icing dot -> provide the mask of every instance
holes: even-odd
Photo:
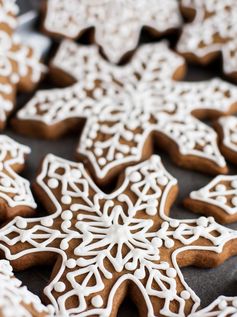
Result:
[[[237,206],[237,197],[235,197],[237,196],[233,197],[231,201],[234,206]]]
[[[76,260],[72,259],[70,259],[66,261],[66,266],[71,269],[75,268],[77,264]]]
[[[216,191],[221,192],[225,192],[226,190],[226,186],[222,184],[218,184],[215,188]]]
[[[170,248],[172,248],[174,245],[174,241],[170,239],[166,239],[165,242],[165,247]]]
[[[98,161],[98,163],[102,166],[106,164],[106,159],[103,157],[101,157]]]
[[[79,169],[72,169],[70,173],[71,175],[74,179],[79,179],[81,177],[81,173]]]
[[[227,201],[226,197],[222,196],[217,196],[216,199],[219,203],[225,204]]]
[[[149,206],[146,208],[146,212],[148,214],[146,215],[153,216],[157,213],[157,208],[154,206]]]
[[[103,152],[103,150],[102,149],[97,147],[97,149],[96,147],[94,151],[97,156],[102,156]]]
[[[231,185],[232,187],[237,189],[237,180],[235,180],[231,182]]]
[[[54,189],[58,187],[59,183],[57,179],[53,178],[49,180],[48,181],[48,186],[52,189]]]
[[[168,268],[166,271],[167,276],[171,278],[175,278],[177,274],[176,270],[173,268]]]
[[[206,145],[203,150],[204,150],[205,153],[209,154],[213,154],[213,149],[211,145]]]
[[[153,238],[152,241],[152,245],[153,243],[154,247],[159,248],[162,246],[162,240],[159,238]]]
[[[158,184],[162,186],[166,186],[168,182],[168,178],[165,176],[161,177],[159,177],[158,180]]]
[[[46,218],[42,218],[40,221],[43,226],[50,227],[53,225],[53,219],[52,218],[44,217]]]
[[[65,250],[67,250],[69,246],[69,245],[66,239],[65,239],[61,241],[60,245],[60,249]]]
[[[131,173],[129,176],[130,181],[136,183],[134,182],[139,182],[142,178],[141,174],[139,172],[135,171],[136,172]]]
[[[208,223],[208,219],[204,217],[201,217],[197,219],[197,224],[198,226],[207,227]]]
[[[91,299],[91,304],[95,307],[97,308],[102,307],[103,303],[103,300],[101,296],[99,295],[95,296]]]
[[[1,181],[1,185],[3,185],[5,187],[10,187],[11,186],[11,182],[10,179],[6,178],[2,178]]]
[[[21,229],[25,229],[27,226],[27,221],[26,220],[22,218],[18,218],[16,221],[16,226]]]
[[[62,282],[57,282],[54,286],[55,291],[60,293],[64,292],[64,291],[66,288],[65,284]]]
[[[72,198],[68,195],[64,195],[61,200],[62,203],[65,204],[70,204],[72,202]]]
[[[190,297],[190,293],[188,291],[184,290],[185,291],[182,291],[180,295],[181,295],[181,296],[184,300],[188,300]]]
[[[179,221],[175,219],[171,219],[170,222],[170,226],[173,228],[177,228],[179,225]]]
[[[72,212],[70,210],[66,210],[62,212],[61,217],[63,220],[71,220],[73,216]]]

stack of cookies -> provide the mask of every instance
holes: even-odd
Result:
[[[237,231],[234,227],[237,220],[237,119],[237,4],[235,0],[49,0],[39,1],[41,25],[38,29],[54,41],[46,63],[39,59],[36,48],[25,45],[24,39],[17,36],[19,9],[15,0],[0,0],[0,129],[4,130],[0,136],[0,317],[76,317],[97,316],[102,317],[131,316],[135,310],[120,315],[119,309],[125,298],[131,298],[141,317],[180,317],[237,316],[237,293],[219,295],[204,304],[183,277],[182,267],[215,268],[237,253]],[[50,266],[51,275],[40,297],[28,290],[14,274],[24,271],[26,276],[32,267],[40,266],[40,277],[45,276],[44,265]],[[65,148],[65,135],[77,143],[74,157],[60,157],[50,152],[42,158],[43,144],[53,149],[56,143]],[[190,81],[186,75],[194,62],[204,72],[220,65],[223,60],[220,76],[198,81]],[[173,216],[178,189],[178,180],[169,173],[175,164],[189,192],[181,209]],[[41,162],[36,171],[33,158],[29,157],[31,143],[35,149],[32,154],[40,158]],[[185,179],[185,169],[192,171],[193,185]],[[28,275],[27,286],[35,290],[35,281]],[[199,187],[194,187],[204,175],[208,175]],[[190,219],[184,219],[185,208],[190,211]],[[22,104],[22,95],[27,102]],[[25,146],[17,141],[24,140]],[[187,194],[181,191],[182,198]]]

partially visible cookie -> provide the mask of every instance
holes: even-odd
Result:
[[[237,297],[232,297],[220,296],[215,300],[211,303],[211,304],[197,312],[190,314],[189,317],[235,317],[237,314]]]
[[[229,223],[237,221],[237,176],[233,175],[220,175],[215,178],[206,186],[196,191],[191,192],[189,197],[185,199],[184,204],[186,207],[194,212],[212,216],[220,222],[225,223]]]
[[[128,53],[136,48],[138,44],[141,31],[144,26],[154,35],[159,36],[169,32],[180,27],[182,22],[178,7],[178,0],[154,0],[146,1],[140,0],[136,1],[124,0],[109,0],[103,1],[85,0],[49,0],[44,2],[44,7],[43,9],[45,17],[43,27],[46,33],[56,37],[64,37],[74,39],[79,37],[89,28],[94,28],[95,34],[94,42],[98,44],[102,49],[107,58],[113,63],[117,63]]]
[[[17,26],[17,20],[16,16],[18,12],[18,6],[16,5],[14,0],[0,0],[0,129],[4,128],[8,116],[12,111],[14,107],[15,97],[17,90],[24,91],[29,91],[33,89],[39,81],[44,70],[43,64],[41,65],[37,54],[33,48],[23,45],[14,32]]]
[[[106,184],[120,173],[127,166],[150,157],[153,151],[154,143],[168,152],[176,165],[213,174],[228,172],[225,161],[218,148],[216,132],[212,128],[198,120],[204,118],[215,118],[221,115],[234,112],[237,108],[237,87],[219,79],[215,79],[199,83],[177,82],[183,77],[185,69],[184,59],[170,50],[166,43],[144,45],[137,50],[132,60],[128,65],[121,67],[109,64],[100,55],[96,46],[82,46],[66,39],[61,45],[51,64],[52,76],[62,84],[73,84],[67,88],[44,91],[39,91],[27,105],[18,112],[17,117],[13,122],[13,127],[20,133],[48,138],[59,137],[72,129],[83,130],[77,152],[77,156],[88,164],[90,171],[97,183]]]
[[[22,270],[38,264],[49,263],[53,266],[51,278],[43,293],[56,310],[56,314],[64,317],[73,316],[81,317],[90,316],[116,317],[119,307],[127,295],[137,304],[140,316],[183,317],[198,310],[200,299],[185,281],[180,268],[188,266],[211,267],[217,266],[231,256],[237,254],[237,231],[219,225],[212,217],[201,217],[197,219],[174,219],[169,216],[170,208],[177,194],[177,180],[167,172],[158,156],[154,155],[149,160],[127,168],[113,192],[106,194],[96,186],[82,163],[71,162],[49,154],[44,160],[35,185],[36,194],[49,214],[40,218],[27,218],[17,217],[0,230],[0,248],[16,270]]]
[[[31,215],[36,207],[36,204],[32,195],[30,187],[30,183],[25,179],[18,175],[23,169],[25,164],[25,159],[26,155],[30,153],[30,148],[27,147],[16,142],[12,139],[4,135],[0,135],[0,222],[9,220],[13,218],[17,215]]]
[[[12,268],[8,261],[4,260],[0,260],[0,317],[46,317],[53,316],[53,309],[49,306],[47,307],[43,305],[38,297],[29,291],[28,291],[26,287],[22,285],[21,281],[15,278],[13,274]]]
[[[224,73],[237,81],[237,30],[236,26],[237,14],[237,4],[236,0],[181,0],[181,9],[185,16],[193,20],[192,22],[187,24],[183,27],[183,31],[177,47],[178,51],[184,55],[187,59],[204,64],[211,62],[213,60],[221,53],[223,58],[223,63]]]
[[[217,120],[214,124],[214,128],[215,128],[219,136],[219,143],[220,149],[223,154],[225,158],[232,162],[233,164],[237,164],[237,117],[233,116],[225,116],[227,117],[222,117]]]

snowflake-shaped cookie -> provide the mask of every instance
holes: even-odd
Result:
[[[138,44],[141,31],[143,27],[148,28],[154,35],[161,35],[175,29],[179,28],[182,20],[179,13],[178,0],[152,0],[148,1],[140,0],[111,0],[107,1],[61,0],[47,0],[46,15],[44,22],[44,28],[47,33],[56,36],[63,36],[69,38],[77,38],[87,29],[91,27],[95,28],[95,41],[102,49],[104,53],[111,62],[118,63],[125,54],[135,49]]]
[[[37,54],[33,49],[22,44],[19,39],[14,33],[17,23],[16,15],[18,11],[18,8],[14,0],[0,0],[0,129],[4,128],[7,117],[12,111],[14,107],[14,101],[17,90],[32,90],[40,79],[44,68],[39,62]]]
[[[36,204],[32,195],[30,188],[30,183],[25,179],[21,177],[18,173],[21,172],[24,167],[25,163],[25,156],[30,153],[30,148],[27,147],[16,142],[7,136],[3,135],[0,135],[0,221],[12,219],[15,215],[27,215],[32,214],[33,210],[36,208]]]
[[[50,154],[44,160],[35,187],[39,197],[51,215],[40,218],[25,218],[17,217],[0,230],[0,248],[16,269],[22,269],[36,263],[55,263],[54,272],[50,282],[44,292],[60,316],[111,316],[117,312],[121,298],[129,292],[136,303],[145,303],[147,317],[162,316],[184,316],[197,310],[200,300],[187,284],[182,275],[180,267],[190,265],[198,265],[199,261],[205,266],[216,265],[232,254],[229,248],[236,244],[237,233],[216,223],[213,218],[202,217],[195,220],[183,220],[171,219],[167,214],[177,191],[177,181],[164,168],[158,156],[153,156],[147,161],[126,169],[124,180],[113,193],[106,194],[97,187],[86,171],[82,163],[70,162]],[[226,254],[222,258],[222,250]]]
[[[228,75],[237,80],[237,26],[236,22],[237,18],[237,2],[234,0],[182,0],[181,2],[182,10],[187,17],[195,17],[192,22],[184,26],[182,34],[178,44],[178,51],[188,58],[205,64],[213,60],[221,52],[222,52],[224,72]]]
[[[64,41],[61,46],[56,56],[52,62],[52,71],[55,77],[68,83],[77,82],[68,88],[45,91],[39,91],[35,96],[17,115],[14,125],[18,132],[50,138],[57,137],[71,129],[81,127],[87,118],[77,150],[78,157],[86,157],[90,164],[90,168],[97,182],[104,183],[118,174],[126,166],[147,158],[151,155],[154,140],[160,146],[167,150],[176,164],[186,167],[212,173],[225,173],[227,169],[225,161],[219,151],[217,144],[217,136],[213,129],[198,120],[194,115],[200,118],[220,115],[232,112],[236,109],[237,95],[237,88],[233,85],[229,84],[218,79],[196,83],[179,82],[175,80],[182,77],[184,66],[184,59],[170,51],[165,43],[150,45],[145,45],[138,50],[130,64],[120,67],[109,64],[100,57],[97,47],[80,46],[70,41]]]
[[[237,117],[231,116],[226,116],[228,117],[223,117],[219,118],[217,122],[214,125],[218,134],[219,134],[220,147],[221,151],[226,158],[234,164],[237,164]]]
[[[187,207],[195,212],[204,213],[215,217],[218,221],[228,223],[233,222],[237,220],[237,175],[219,175],[212,180],[209,184],[202,188],[196,191],[191,192],[189,197],[185,201],[186,208]]]
[[[45,307],[40,301],[40,299],[29,291],[28,291],[26,287],[23,287],[21,281],[15,278],[13,274],[12,269],[8,261],[4,260],[0,260],[0,313],[1,317],[38,317],[46,317],[53,316],[53,310],[51,306]]]

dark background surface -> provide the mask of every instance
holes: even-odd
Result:
[[[207,305],[220,295],[237,296],[237,267],[236,263],[237,257],[233,257],[217,268],[213,269],[186,268],[182,270],[186,281],[201,299],[203,307]],[[6,134],[23,143],[31,147],[32,152],[27,161],[27,167],[22,175],[31,181],[35,179],[37,167],[44,156],[50,152],[67,159],[73,160],[76,146],[78,142],[78,135],[77,133],[66,136],[59,140],[53,141],[39,140],[23,137],[14,133],[9,125],[5,132]],[[198,217],[182,207],[182,201],[190,192],[203,186],[213,178],[199,173],[184,170],[174,166],[167,155],[157,150],[156,153],[160,155],[165,166],[170,173],[179,180],[179,194],[177,200],[172,209],[171,216],[175,218],[194,218]],[[50,274],[52,268],[46,266],[42,267],[36,267],[26,271],[16,274],[30,290],[36,294],[40,295],[49,278]],[[205,68],[198,66],[188,65],[188,72],[185,80],[192,81],[204,80],[210,78],[217,77],[221,77],[221,60],[219,60]],[[127,298],[120,310],[119,317],[128,317],[138,316],[135,307]],[[21,7],[21,13],[33,8],[37,8],[40,0],[18,0]],[[17,101],[17,108],[24,105],[31,95],[19,94]],[[148,37],[146,33],[142,34],[141,42],[153,40]],[[237,167],[230,166],[230,174],[237,174]],[[45,88],[50,87],[47,79],[40,85]],[[237,222],[229,226],[237,230]],[[39,213],[44,213],[47,211],[42,211],[39,205]],[[169,39],[174,43],[175,37]]]

